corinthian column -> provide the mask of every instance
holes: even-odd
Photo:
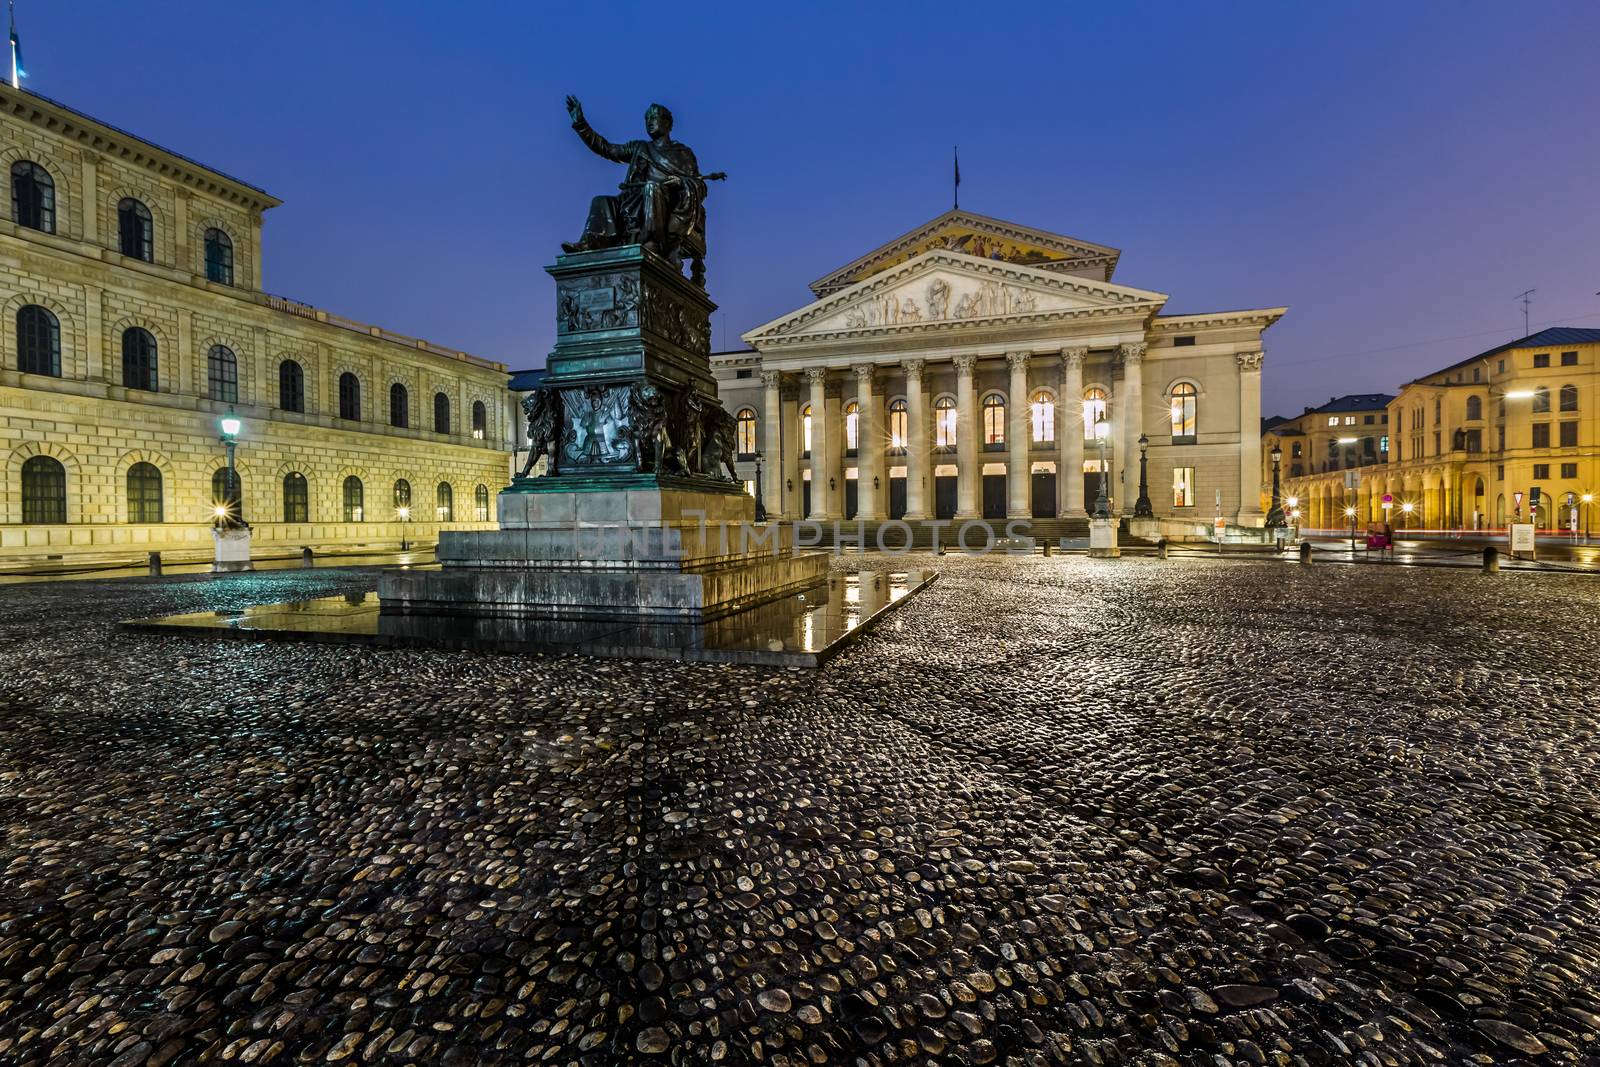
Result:
[[[906,436],[906,502],[905,519],[918,520],[927,518],[926,491],[929,474],[930,443],[926,415],[923,377],[925,366],[924,359],[909,359],[901,362],[906,378],[907,425]]]
[[[1058,441],[1058,492],[1061,503],[1058,516],[1062,518],[1078,518],[1086,511],[1083,493],[1084,429],[1083,420],[1083,362],[1087,354],[1087,348],[1063,348],[1058,406],[1060,427]]]
[[[979,518],[977,503],[980,475],[977,463],[977,425],[974,376],[976,356],[969,354],[961,354],[953,357],[957,373],[957,419],[956,432],[958,483],[956,519]]]
[[[1007,353],[1009,372],[1009,386],[1007,438],[1008,518],[1027,518],[1031,517],[1030,490],[1031,475],[1030,452],[1031,441],[1027,376],[1030,355],[1024,351]]]
[[[1239,439],[1239,489],[1240,497],[1237,521],[1240,525],[1260,525],[1263,519],[1260,509],[1261,447],[1260,431],[1261,409],[1260,393],[1261,373],[1264,354],[1260,351],[1236,354],[1236,362],[1239,368],[1240,410]]]
[[[815,519],[830,519],[828,482],[830,467],[828,461],[829,420],[827,415],[826,392],[827,369],[813,366],[805,371],[810,387],[811,431],[811,514],[807,517]]]
[[[775,521],[784,517],[783,494],[784,470],[781,425],[781,373],[774,371],[762,371],[761,376],[764,389],[764,404],[762,434],[763,468],[763,505],[769,518]]]
[[[1124,365],[1124,387],[1119,407],[1122,418],[1123,439],[1117,446],[1119,469],[1122,475],[1122,486],[1118,498],[1118,510],[1122,513],[1131,513],[1134,500],[1138,496],[1137,463],[1140,452],[1138,442],[1143,433],[1142,382],[1142,361],[1148,346],[1144,343],[1125,343],[1120,346]]]
[[[878,458],[881,454],[881,445],[874,431],[872,390],[874,367],[870,364],[853,364],[852,369],[857,381],[857,401],[858,407],[857,446],[857,520],[872,522],[879,519],[874,481],[877,477]]]

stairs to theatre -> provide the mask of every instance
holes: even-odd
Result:
[[[1021,520],[994,519],[957,521],[944,519],[934,523],[917,520],[871,522],[843,519],[801,524],[802,538],[818,548],[860,548],[867,551],[880,550],[895,552],[932,550],[937,536],[938,543],[953,551],[963,547],[958,541],[965,526],[964,547],[975,550],[1007,536],[1008,523],[1025,524],[1018,529],[1039,544],[1057,545],[1062,538],[1086,541],[1089,535],[1088,517],[1070,519],[1036,518]],[[911,539],[907,544],[907,528]]]

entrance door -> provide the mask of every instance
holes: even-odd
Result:
[[[1053,518],[1057,516],[1056,486],[1056,476],[1054,472],[1036,472],[1031,475],[1032,489],[1032,504],[1031,513],[1033,518]]]
[[[845,479],[845,518],[854,518],[858,510],[858,479]]]
[[[957,478],[953,476],[937,476],[935,480],[935,518],[940,519],[949,519],[954,517],[957,505]]]
[[[809,518],[812,512],[812,500],[811,493],[812,483],[808,480],[802,480],[802,515]]]
[[[1006,515],[1007,477],[1002,474],[982,475],[982,516],[987,519],[1004,519]]]
[[[890,479],[889,504],[889,518],[894,519],[900,519],[904,516],[906,509],[906,477],[894,477]]]

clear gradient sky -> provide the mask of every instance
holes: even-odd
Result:
[[[806,303],[806,283],[950,207],[950,146],[960,144],[964,208],[1123,249],[1117,281],[1170,293],[1169,312],[1289,305],[1289,315],[1268,332],[1263,411],[1290,414],[1342,392],[1378,391],[1523,333],[1517,292],[1535,287],[1532,324],[1600,325],[1600,2],[1049,3],[635,4],[373,0],[177,2],[18,0],[30,88],[261,186],[286,202],[267,216],[264,275],[267,290],[523,367],[540,366],[553,339],[552,285],[540,269],[580,229],[589,195],[614,189],[619,169],[588,154],[570,132],[562,97],[579,94],[595,127],[614,141],[639,136],[648,102],[665,102],[705,169],[731,172],[709,199],[709,288],[720,305],[715,346],[737,347],[739,333]]]

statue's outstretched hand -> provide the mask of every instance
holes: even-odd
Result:
[[[581,103],[573,94],[566,97],[566,107],[570,118],[573,124],[577,124],[582,122],[584,118]]]

